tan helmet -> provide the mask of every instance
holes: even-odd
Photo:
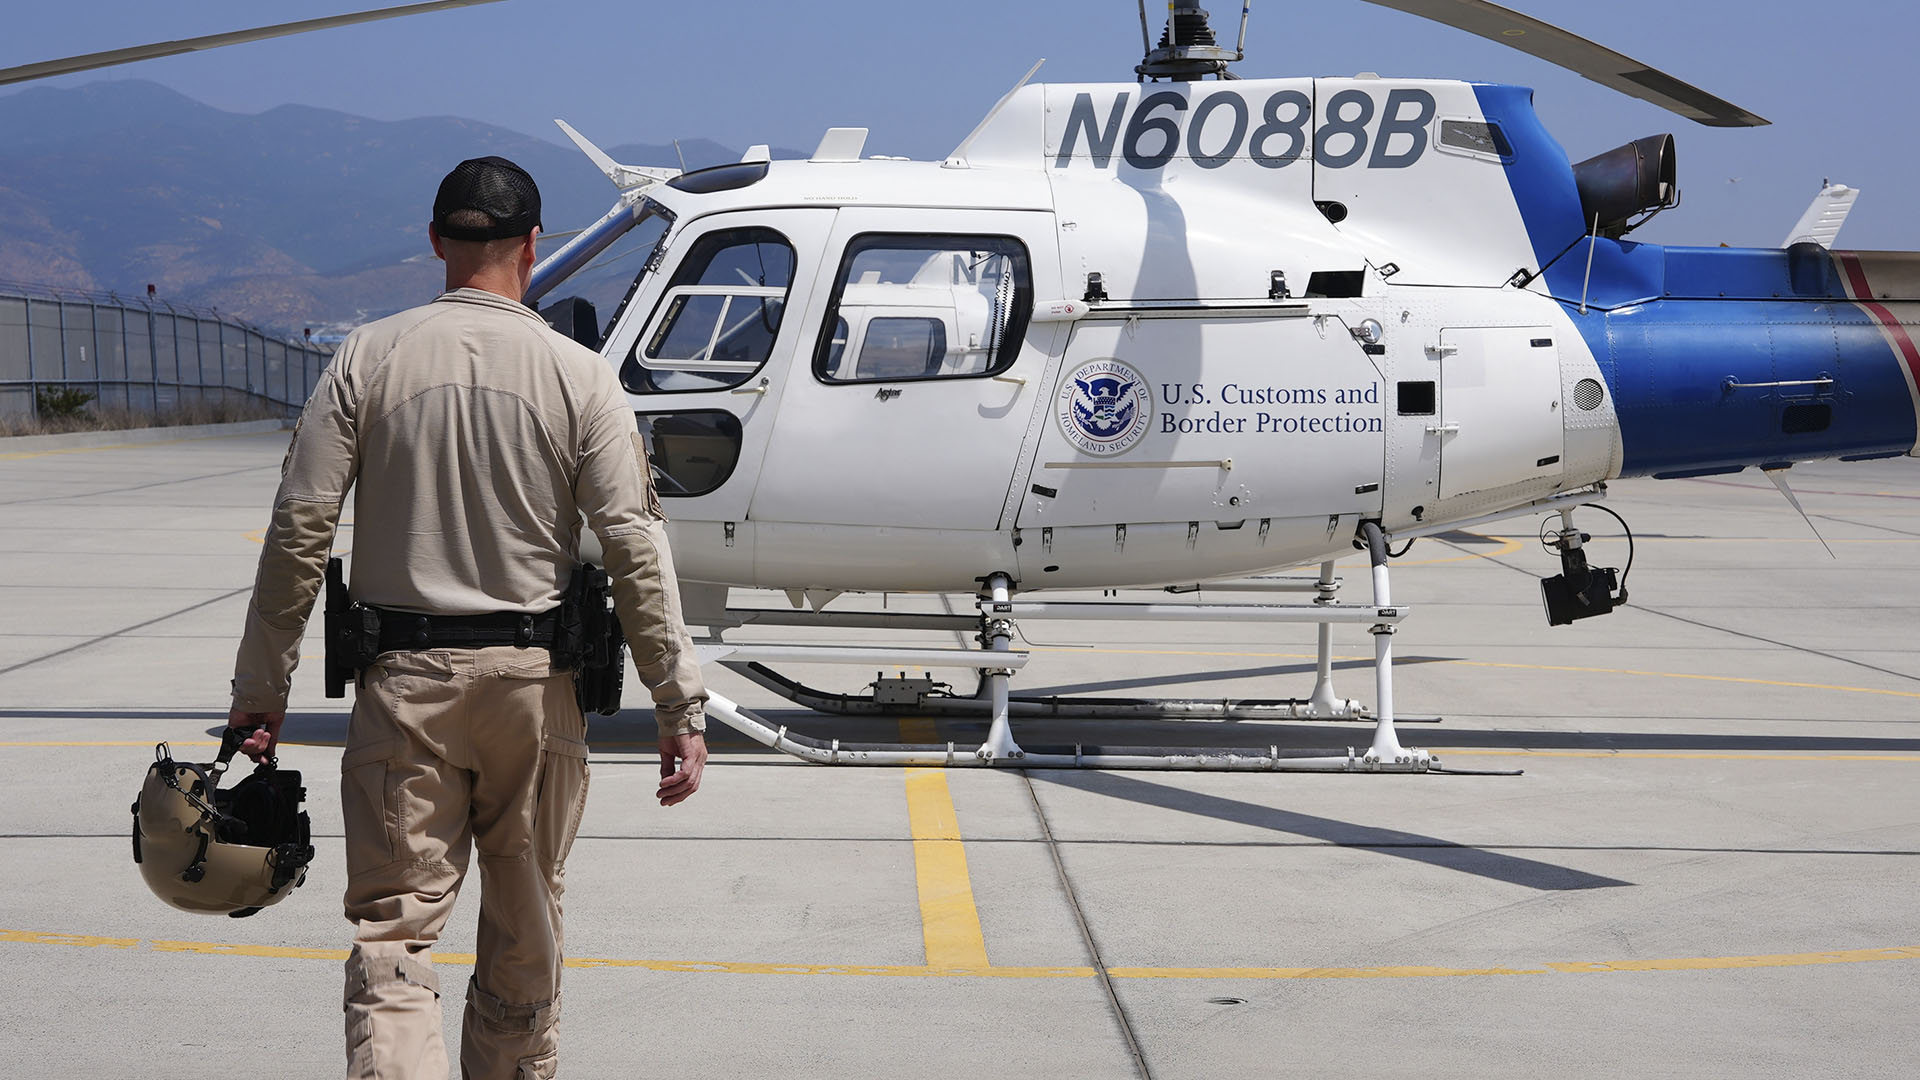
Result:
[[[149,889],[167,904],[191,912],[246,917],[279,902],[303,882],[314,853],[310,840],[310,819],[300,807],[305,794],[298,772],[280,769],[272,758],[231,789],[220,790],[218,785],[245,731],[229,728],[216,762],[201,764],[173,761],[168,744],[160,743],[133,808],[133,857]]]

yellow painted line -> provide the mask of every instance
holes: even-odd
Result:
[[[621,960],[593,958],[569,958],[563,964],[573,968],[638,968],[662,972],[779,975],[820,975],[906,977],[971,977],[1029,979],[1092,978],[1097,972],[1091,967],[948,967],[901,965],[853,965]]]
[[[1559,751],[1516,749],[1451,749],[1429,748],[1429,752],[1438,755],[1476,757],[1530,757],[1613,758],[1695,760],[1737,760],[1803,762],[1871,762],[1920,763],[1920,755],[1798,754],[1763,752],[1749,753],[1660,752],[1642,751]]]
[[[1571,974],[1587,974],[1632,972],[1726,970],[1730,969],[1795,967],[1920,959],[1920,947],[1897,947],[1893,948],[1838,951],[1833,952],[1631,961],[1550,963],[1545,966],[1554,971]]]
[[[903,717],[898,722],[899,733],[902,741],[911,744],[929,744],[938,741],[937,725],[930,717]]]
[[[966,857],[944,769],[909,768],[905,780],[927,964],[931,968],[983,969],[990,967],[971,886]]]
[[[1801,953],[1611,961],[1548,962],[1532,968],[1403,966],[1348,968],[1304,967],[1113,967],[1106,970],[1111,977],[1132,979],[1257,980],[1406,979],[1706,971],[1801,967],[1920,960],[1920,945]],[[1097,974],[1094,968],[1073,966],[1048,967],[927,965],[790,964],[758,962],[685,961],[576,957],[564,961],[571,968],[630,968],[671,973],[891,977],[957,977],[1027,979],[1090,978]],[[0,943],[163,952],[186,954],[341,961],[349,954],[347,949],[145,939],[0,929]],[[476,960],[471,953],[438,953],[435,961],[453,966],[471,966]]]
[[[1107,969],[1112,978],[1213,980],[1226,979],[1267,980],[1348,979],[1393,979],[1547,974],[1546,969],[1511,969],[1503,967],[1463,969],[1417,966],[1394,966],[1367,968],[1186,968],[1118,967]]]
[[[124,949],[131,949],[141,944],[141,938],[121,938],[59,933],[38,933],[10,930],[0,930],[0,943],[55,945],[82,947],[106,947]]]
[[[347,949],[339,949],[217,943],[165,940],[155,940],[150,943],[153,950],[158,952],[296,959],[345,960],[349,954]],[[440,956],[436,958],[449,963],[460,963],[455,956]],[[473,960],[469,956],[465,962],[471,964]]]

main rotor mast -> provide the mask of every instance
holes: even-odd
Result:
[[[1136,71],[1139,81],[1167,79],[1173,81],[1197,81],[1210,74],[1221,79],[1237,79],[1228,69],[1230,64],[1243,58],[1251,0],[1244,0],[1238,40],[1233,50],[1221,47],[1209,22],[1209,12],[1192,3],[1169,3],[1167,22],[1157,47],[1152,44],[1147,20],[1145,0],[1139,0],[1144,56]]]

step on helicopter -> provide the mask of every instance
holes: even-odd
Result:
[[[1250,2],[1235,47],[1224,47],[1201,7],[1172,3],[1157,44],[1139,0],[1144,57],[1128,82],[1015,85],[943,161],[863,159],[865,129],[831,128],[808,160],[773,160],[763,145],[735,163],[691,172],[621,164],[561,123],[619,191],[613,209],[540,264],[526,301],[616,367],[638,417],[668,514],[687,621],[709,630],[702,654],[813,710],[985,718],[981,745],[852,745],[798,735],[716,695],[711,714],[766,745],[811,761],[846,764],[1427,772],[1440,762],[1398,740],[1392,682],[1392,636],[1411,610],[1391,600],[1389,562],[1410,540],[1541,514],[1563,569],[1540,586],[1550,624],[1606,615],[1626,599],[1622,572],[1591,564],[1573,511],[1600,505],[1616,477],[1696,478],[1759,467],[1792,499],[1781,473],[1798,461],[1885,459],[1920,454],[1920,254],[1830,250],[1855,192],[1830,185],[1779,249],[1665,247],[1629,237],[1680,200],[1675,138],[1659,134],[1576,163],[1543,127],[1526,88],[1431,78],[1239,78]],[[1020,622],[1174,620],[1315,624],[1319,675],[1308,697],[1255,703],[1024,699],[1010,693]],[[1484,36],[1708,126],[1759,126],[1762,117],[1565,30],[1482,0],[1366,0]],[[1320,750],[1021,746],[1013,727],[1022,715],[1372,720],[1372,745],[1338,754]],[[607,326],[584,300],[547,298],[632,229],[650,221],[660,234]],[[746,625],[975,633],[979,649],[728,643],[725,634]],[[972,670],[978,692],[956,695],[925,677],[880,678],[869,695],[829,694],[778,674],[783,662]],[[1331,628],[1363,626],[1375,639],[1372,708],[1332,691]],[[858,599],[901,592],[974,596],[974,614],[902,614]],[[1341,602],[1333,561],[1357,548],[1369,553],[1371,602]],[[732,589],[784,590],[792,609],[732,607]],[[1204,601],[1122,598],[1124,590],[1204,590]],[[340,22],[465,4],[459,0],[338,17]],[[1109,591],[1101,603],[1048,598],[1068,589]],[[149,48],[205,47],[253,37],[225,35]],[[1275,573],[1319,563],[1312,578]]]

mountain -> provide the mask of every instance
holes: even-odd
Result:
[[[556,232],[590,223],[613,204],[613,188],[576,149],[454,116],[382,122],[306,106],[283,106],[253,115],[214,109],[152,82],[123,79],[68,89],[38,88],[0,98],[0,279],[141,294],[149,282],[166,298],[212,306],[275,329],[352,325],[431,298],[440,290],[441,268],[423,254],[433,192],[448,167],[467,157],[501,153],[526,167],[540,182],[546,228]],[[680,144],[690,169],[739,159],[738,152],[704,139]],[[634,144],[609,148],[616,160],[655,165],[676,163],[675,147]]]

